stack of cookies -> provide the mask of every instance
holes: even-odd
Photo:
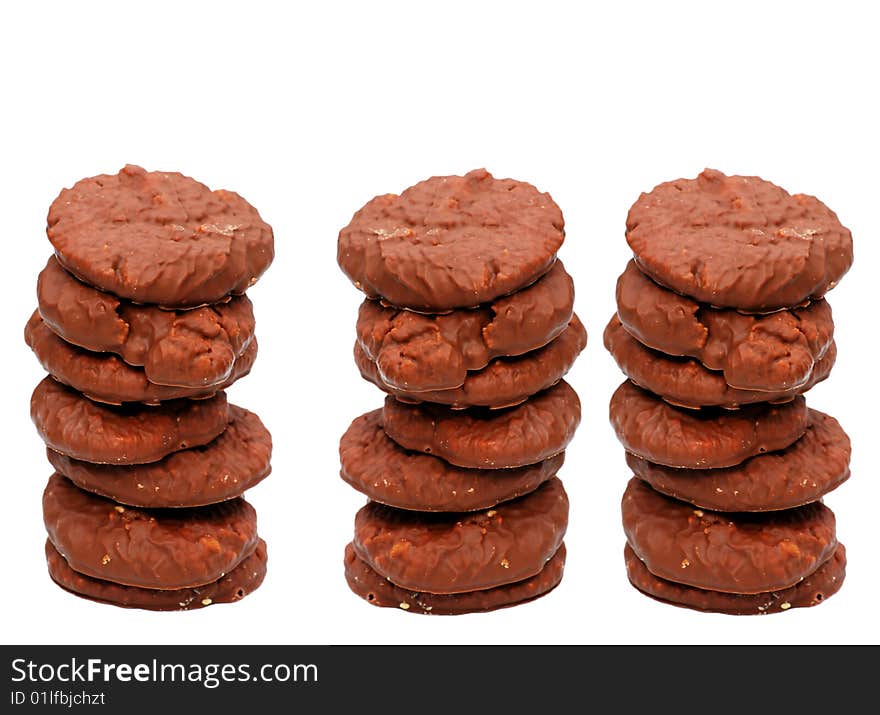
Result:
[[[266,544],[258,537],[256,512],[240,495],[270,474],[271,436],[255,414],[228,403],[223,390],[251,370],[257,351],[252,304],[244,294],[273,261],[273,233],[254,208],[234,192],[216,191],[177,173],[149,173],[130,165],[118,173],[85,179],[62,191],[49,210],[47,233],[55,251],[38,279],[38,309],[26,324],[25,339],[49,374],[32,393],[31,413],[54,471],[42,496],[50,577],[61,587],[83,597],[120,606],[160,610],[192,609],[240,599],[261,585],[266,569]]]
[[[850,442],[835,418],[807,407],[803,393],[828,376],[836,357],[831,309],[822,296],[839,282],[852,263],[852,237],[831,210],[813,196],[793,195],[757,177],[728,176],[707,169],[696,179],[663,183],[637,200],[627,218],[627,240],[635,255],[617,282],[617,312],[604,332],[605,345],[629,379],[612,396],[609,415],[633,473],[622,502],[626,565],[631,583],[642,592],[664,602],[699,610],[735,614],[764,614],[817,604],[839,590],[845,575],[845,548],[837,542],[834,515],[820,500],[849,477]]]
[[[358,313],[355,359],[362,376],[388,394],[383,407],[356,418],[340,441],[341,478],[371,499],[356,515],[354,540],[345,551],[345,572],[350,589],[370,603],[417,613],[452,614],[486,611],[525,602],[546,594],[560,582],[564,565],[569,501],[557,474],[580,418],[580,403],[574,390],[562,379],[586,344],[586,331],[573,311],[574,284],[556,255],[564,239],[563,215],[550,197],[524,182],[497,179],[480,169],[463,176],[433,177],[397,195],[381,195],[365,205],[339,234],[338,263],[345,273],[367,296]]]

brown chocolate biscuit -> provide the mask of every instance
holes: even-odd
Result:
[[[258,541],[256,511],[241,498],[214,505],[185,510],[145,510],[134,507],[125,507],[80,489],[56,472],[50,478],[43,495],[44,522],[51,542],[75,571],[95,578],[130,586],[168,590],[187,588],[217,581],[254,552]]]
[[[793,390],[770,392],[740,389],[729,386],[720,372],[710,370],[693,358],[669,356],[643,345],[625,330],[615,314],[604,331],[604,344],[626,376],[636,384],[675,405],[687,407],[716,406],[732,408],[757,402],[783,402],[791,400],[795,395],[805,392],[828,376],[836,360],[836,347],[833,341],[813,369],[807,383]]]
[[[828,349],[833,339],[832,309],[824,299],[811,302],[806,307],[779,311],[765,315],[746,315],[734,310],[711,308],[659,286],[642,273],[631,260],[617,284],[618,315],[626,330],[645,345],[670,355],[694,357],[709,369],[721,371],[726,382],[736,388],[774,393],[803,388],[811,382],[813,371]]]
[[[849,438],[834,418],[815,410],[808,410],[808,427],[802,438],[783,450],[753,457],[736,466],[718,469],[678,469],[654,464],[627,452],[626,461],[633,472],[659,492],[706,509],[730,512],[765,511],[789,509],[816,501],[848,479],[851,448]]]
[[[244,352],[234,363],[232,372],[223,384],[198,387],[174,387],[150,383],[143,368],[131,366],[113,353],[97,353],[77,348],[58,337],[41,318],[36,310],[25,327],[25,340],[34,352],[42,365],[55,379],[75,389],[95,401],[118,405],[124,402],[143,402],[149,404],[186,397],[193,398],[210,397],[219,390],[224,389],[249,372],[257,355],[257,339],[251,340]]]
[[[155,407],[132,402],[118,407],[94,402],[47,376],[36,388],[31,399],[31,416],[39,434],[50,448],[76,459],[103,464],[138,464],[156,461],[175,451],[208,443],[226,428],[229,416],[225,393],[221,392],[206,400],[176,400]]]
[[[454,594],[436,594],[406,590],[395,585],[372,569],[368,564],[358,557],[353,545],[349,543],[345,550],[345,575],[349,586],[354,593],[375,606],[397,608],[412,613],[436,615],[456,615],[478,612],[486,612],[524,603],[545,595],[558,585],[563,575],[566,553],[565,544],[561,545],[539,573],[522,581],[483,590]]]
[[[653,462],[669,466],[694,469],[727,467],[735,465],[755,455],[788,447],[805,433],[807,423],[807,407],[802,395],[780,405],[761,403],[745,406],[737,410],[726,410],[718,408],[687,409],[673,406],[626,380],[615,392],[610,401],[610,420],[618,438],[626,450]]]
[[[383,426],[387,435],[404,448],[433,455],[459,467],[502,469],[537,463],[562,452],[571,440],[580,421],[580,404],[577,394],[564,380],[551,388],[514,407],[501,410],[489,410],[485,408],[457,411],[431,404],[407,405],[390,396],[386,398],[383,414]]]
[[[62,588],[84,598],[121,607],[160,611],[199,609],[214,604],[232,603],[240,600],[254,591],[260,586],[266,574],[267,560],[266,543],[258,538],[256,549],[237,566],[215,582],[191,588],[169,590],[149,589],[123,585],[80,574],[71,568],[49,539],[47,540],[45,550],[50,577]]]
[[[382,298],[394,305],[430,313],[472,307],[518,290],[534,282],[550,268],[564,239],[564,221],[561,211],[548,194],[541,193],[530,184],[509,179],[496,179],[483,168],[462,176],[432,177],[407,189],[399,195],[383,194],[368,202],[339,233],[337,257],[339,265],[356,286],[372,298]]]
[[[840,589],[845,578],[846,552],[843,544],[838,544],[833,556],[812,573],[793,586],[779,590],[755,594],[734,594],[696,588],[657,577],[650,572],[628,544],[625,548],[626,567],[630,583],[642,593],[662,602],[701,611],[737,615],[760,615],[783,612],[792,608],[807,607],[817,605],[833,595]]]
[[[383,381],[376,366],[356,342],[354,353],[355,361],[363,378],[371,382],[384,391],[403,401],[415,403],[428,402],[447,405],[455,409],[471,407],[487,407],[498,408],[517,405],[531,396],[557,383],[569,370],[587,342],[586,330],[574,314],[568,327],[555,339],[544,347],[521,356],[510,358],[497,358],[482,370],[468,373],[462,386],[456,389],[420,392],[410,392],[391,387]]]
[[[704,511],[656,492],[638,477],[632,477],[622,498],[622,522],[627,541],[651,573],[659,577],[698,588],[731,593],[756,594],[790,587],[807,577],[832,556],[837,546],[834,513],[820,502],[778,512],[733,514]]]
[[[357,325],[358,342],[369,358],[375,363],[382,380],[392,388],[413,392],[452,389],[462,386],[469,372],[481,369],[498,356],[516,356],[542,347],[558,336],[568,325],[572,316],[575,286],[558,260],[548,273],[526,289],[471,310],[457,310],[441,315],[429,315],[383,306],[377,301],[368,299],[361,305]]]
[[[195,507],[224,501],[239,496],[269,475],[272,445],[271,436],[255,414],[234,405],[229,405],[230,424],[217,438],[205,445],[175,452],[156,462],[140,465],[117,465],[95,464],[74,459],[47,448],[47,457],[54,468],[81,488],[123,504],[151,508]]]
[[[357,555],[379,574],[405,590],[442,594],[454,594],[491,588],[524,580],[539,573],[561,545],[568,521],[568,499],[559,478],[553,478],[527,496],[498,505],[490,510],[465,514],[417,513],[399,510],[370,501],[356,516],[354,546]]]
[[[273,231],[250,204],[233,191],[211,190],[199,182],[175,172],[149,172],[130,164],[115,175],[101,175],[81,180],[71,188],[62,190],[49,209],[47,234],[63,267],[85,282],[129,300],[177,308],[220,302],[230,294],[241,294],[257,281],[274,257]]]
[[[236,362],[247,350],[254,336],[255,323],[251,301],[245,296],[234,297],[225,302],[184,311],[165,310],[152,306],[137,305],[86,285],[65,271],[53,255],[39,276],[38,283],[39,311],[47,325],[65,341],[91,351],[116,353],[129,365],[143,367],[148,380],[156,384],[202,389],[227,383],[237,369]]]
[[[402,509],[421,511],[462,512],[480,510],[531,492],[555,475],[563,464],[564,452],[533,465],[509,469],[467,469],[454,466],[435,456],[403,449],[384,433],[382,421],[382,409],[365,414],[355,419],[340,441],[341,478],[374,501]]]

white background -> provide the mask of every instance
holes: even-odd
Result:
[[[4,4],[0,48],[3,269],[2,554],[2,638],[9,642],[154,643],[488,643],[565,642],[728,643],[877,642],[878,573],[877,374],[878,143],[876,19],[845,3],[602,3],[602,11],[561,3],[315,3],[301,10],[295,4],[146,2]],[[230,399],[259,413],[275,435],[274,474],[250,494],[270,549],[270,571],[263,587],[241,603],[189,613],[148,613],[97,605],[59,591],[45,573],[40,495],[50,471],[28,415],[30,392],[43,373],[20,336],[35,302],[35,279],[51,250],[44,233],[46,209],[59,190],[85,176],[116,171],[126,162],[184,172],[216,188],[235,189],[252,202],[275,228],[277,259],[253,292],[261,353],[252,374],[230,390]],[[335,265],[336,235],[355,210],[377,193],[396,192],[430,175],[460,173],[482,166],[549,191],[565,212],[568,238],[560,254],[577,285],[577,308],[592,338],[569,379],[581,394],[585,416],[562,473],[572,503],[565,581],[552,595],[524,607],[459,618],[421,617],[370,607],[348,591],[341,570],[342,551],[363,498],[338,479],[337,439],[354,417],[381,404],[380,392],[361,380],[350,356],[359,295]],[[623,567],[619,499],[629,474],[607,420],[607,401],[622,377],[601,345],[601,332],[612,311],[614,284],[629,255],[622,233],[627,209],[640,193],[667,179],[694,176],[707,165],[731,173],[758,174],[796,192],[815,193],[835,210],[854,234],[856,265],[831,295],[840,357],[830,380],[810,392],[809,403],[838,417],[853,439],[852,479],[828,498],[850,558],[844,589],[823,606],[769,617],[737,618],[691,612],[657,604],[629,588]]]

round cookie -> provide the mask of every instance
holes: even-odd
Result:
[[[785,402],[806,391],[819,382],[827,378],[836,360],[836,347],[833,341],[814,367],[807,383],[793,390],[770,392],[740,389],[729,386],[721,373],[710,370],[693,358],[669,356],[643,345],[625,330],[615,314],[604,331],[604,343],[622,371],[635,384],[661,397],[671,404],[686,407],[718,406],[732,408],[757,402]]]
[[[150,303],[172,308],[193,307],[221,301],[231,294],[242,294],[256,282],[272,261],[274,254],[273,230],[247,201],[234,192],[211,189],[177,172],[149,172],[130,164],[115,175],[101,175],[81,180],[71,188],[62,190],[49,209],[47,234],[61,265],[84,282],[137,303]]]
[[[338,264],[356,287],[372,298],[381,298],[393,305],[426,312],[436,312],[473,307],[528,286],[549,270],[564,239],[564,221],[561,211],[548,194],[541,193],[530,184],[509,179],[496,179],[483,168],[461,176],[431,177],[400,193],[377,196],[360,209],[339,233],[337,251]]]
[[[462,386],[457,389],[416,392],[400,390],[387,385],[382,379],[376,366],[356,342],[354,352],[355,361],[363,378],[402,401],[415,403],[424,402],[443,404],[456,409],[471,407],[486,407],[499,408],[517,405],[531,396],[556,384],[569,370],[587,342],[587,333],[577,316],[573,315],[568,327],[554,340],[544,347],[521,356],[509,358],[496,358],[481,370],[468,373]]]
[[[46,376],[37,386],[31,398],[31,417],[42,439],[53,450],[83,461],[106,464],[139,464],[157,461],[174,451],[209,443],[227,427],[229,413],[225,393],[221,392],[206,400],[176,400],[155,407],[132,402],[118,407],[94,402]]]
[[[626,450],[655,463],[675,467],[694,469],[708,469],[733,466],[752,456],[788,447],[804,434],[807,424],[807,407],[803,397],[799,396],[783,404],[758,403],[733,410],[714,408],[691,409],[675,407],[626,380],[615,392],[610,401],[610,420],[618,438]]]
[[[808,300],[819,298],[835,286],[852,264],[853,252],[851,232],[841,225],[835,213],[814,197],[801,194],[791,195],[778,186],[757,177],[727,176],[717,171],[705,170],[694,180],[681,179],[657,185],[651,192],[642,194],[629,211],[625,235],[640,268],[661,285],[711,305],[762,313],[799,305]]]
[[[433,455],[459,467],[502,469],[537,463],[562,452],[571,440],[580,421],[580,404],[577,394],[564,380],[517,406],[502,410],[477,409],[457,411],[431,404],[407,405],[390,396],[386,398],[382,419],[384,430],[389,437],[404,448]]]
[[[115,353],[131,366],[143,367],[147,381],[161,385],[202,389],[227,383],[238,368],[236,363],[248,349],[254,337],[255,322],[251,301],[245,296],[234,297],[225,302],[184,311],[175,311],[134,304],[86,285],[64,270],[53,255],[39,276],[38,283],[39,311],[48,327],[67,342],[90,351]]]
[[[146,510],[123,506],[80,489],[56,472],[50,478],[43,495],[44,522],[51,542],[72,569],[87,576],[129,586],[167,590],[188,588],[214,582],[229,573],[255,550],[257,543],[257,519],[255,510],[241,498],[191,510]]]
[[[254,591],[260,586],[266,574],[267,558],[266,543],[258,538],[256,549],[235,568],[215,582],[191,588],[169,590],[149,589],[123,585],[80,574],[72,569],[48,539],[45,549],[49,573],[54,582],[66,591],[90,600],[126,608],[135,608],[158,611],[185,610],[196,610],[213,604],[232,603],[240,600]]]
[[[486,612],[524,603],[545,595],[558,585],[562,578],[566,555],[565,544],[561,545],[539,573],[522,581],[483,590],[454,594],[437,594],[410,591],[399,587],[377,573],[365,562],[357,556],[353,544],[348,544],[345,550],[345,576],[351,591],[374,606],[396,608],[412,613],[435,615],[458,615],[468,613]]]
[[[368,299],[361,305],[357,323],[358,343],[369,359],[374,362],[382,381],[393,388],[413,392],[453,389],[462,386],[469,372],[481,369],[498,356],[517,356],[542,347],[558,336],[569,324],[573,313],[574,284],[558,260],[550,271],[529,287],[472,310],[456,310],[442,315],[429,315],[384,306],[377,301]]]
[[[403,589],[440,594],[452,594],[487,589],[524,580],[538,574],[561,545],[568,521],[568,499],[559,478],[553,478],[529,495],[498,505],[490,510],[465,514],[416,513],[394,509],[370,501],[356,516],[353,546],[358,556],[380,575]]]
[[[722,371],[725,382],[735,388],[773,393],[798,389],[805,391],[813,379],[812,374],[832,343],[834,330],[831,308],[825,300],[813,301],[804,307],[761,315],[746,315],[734,310],[711,308],[659,286],[642,273],[631,260],[617,284],[618,317],[627,331],[643,344],[669,355],[694,357],[711,370]]]
[[[136,465],[117,465],[95,464],[74,459],[47,448],[47,459],[57,471],[81,488],[123,504],[148,508],[196,507],[225,501],[237,497],[269,475],[272,446],[271,436],[256,414],[234,405],[229,405],[229,425],[217,438],[205,445],[175,452],[156,462]]]
[[[808,412],[808,426],[802,438],[783,450],[755,456],[733,467],[717,469],[677,469],[654,464],[627,452],[626,461],[633,473],[659,492],[702,508],[728,512],[754,512],[790,509],[816,501],[848,479],[851,448],[849,438],[834,418],[811,408]]]
[[[381,408],[356,418],[341,439],[339,448],[342,479],[372,500],[397,508],[418,511],[463,512],[485,509],[531,492],[556,475],[564,460],[564,452],[532,465],[508,469],[468,469],[457,467],[437,457],[401,448],[384,433]]]
[[[658,577],[697,588],[730,593],[755,594],[789,588],[811,574],[834,554],[837,545],[834,513],[820,502],[779,512],[735,514],[704,511],[656,492],[636,476],[630,480],[622,500],[622,522],[628,543],[650,572]]]
[[[734,615],[763,615],[782,612],[794,608],[815,606],[832,596],[840,589],[845,578],[846,552],[843,544],[838,544],[833,556],[812,573],[793,586],[775,591],[755,594],[734,594],[696,588],[653,576],[628,544],[625,548],[625,558],[628,577],[632,585],[644,594],[665,603],[701,611]]]
[[[118,405],[125,402],[141,402],[153,405],[172,399],[209,397],[249,373],[257,354],[257,339],[251,340],[244,352],[234,363],[232,371],[222,384],[199,387],[174,387],[152,383],[148,380],[144,369],[127,364],[117,355],[110,353],[96,353],[81,349],[64,341],[52,331],[35,311],[25,327],[25,341],[33,351],[43,367],[58,381],[73,388],[95,401]]]

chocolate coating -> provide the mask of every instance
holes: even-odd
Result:
[[[337,256],[339,265],[352,282],[370,298],[382,298],[391,304],[431,313],[473,307],[518,290],[534,282],[550,268],[564,239],[564,223],[561,211],[548,194],[541,193],[530,184],[509,179],[496,179],[483,168],[462,176],[431,177],[400,193],[377,196],[360,209],[339,233]]]
[[[241,294],[261,276],[274,258],[273,231],[250,204],[233,191],[211,190],[199,182],[175,172],[149,172],[130,164],[115,175],[101,175],[81,180],[71,188],[62,190],[49,209],[47,234],[63,267],[85,282],[136,303],[151,303],[174,308],[190,307],[219,302],[231,294]]]
[[[807,387],[813,380],[811,375],[831,344],[834,330],[831,308],[825,300],[812,301],[805,307],[779,311],[765,315],[746,315],[734,310],[711,308],[659,286],[638,270],[635,263],[631,261],[617,283],[618,316],[627,331],[645,345],[670,355],[694,357],[709,369],[721,371],[727,384],[740,389],[775,393]]]
[[[756,594],[791,587],[812,573],[832,556],[837,547],[834,513],[819,502],[779,512],[734,514],[703,511],[683,502],[671,499],[655,491],[637,477],[632,477],[622,499],[622,522],[628,543],[650,572],[658,577],[698,588],[731,593]]]
[[[435,615],[458,615],[467,613],[486,612],[524,603],[547,594],[561,582],[567,552],[563,543],[538,574],[522,581],[488,589],[456,594],[436,594],[409,591],[399,587],[380,575],[356,555],[353,544],[348,544],[345,550],[345,575],[349,586],[353,592],[374,606],[396,608],[412,613]]]
[[[628,212],[626,238],[641,269],[662,285],[708,304],[760,312],[796,306],[807,300],[819,298],[836,285],[852,264],[853,253],[851,232],[841,225],[835,213],[813,196],[793,194],[757,177],[729,176],[707,168],[694,180],[679,179],[658,185],[650,193],[643,193]]]
[[[472,310],[457,310],[441,315],[429,315],[383,306],[377,301],[368,299],[361,305],[357,323],[358,343],[369,358],[375,363],[382,381],[394,388],[412,392],[452,389],[462,386],[469,372],[481,369],[498,356],[517,356],[544,346],[559,335],[568,325],[572,316],[574,297],[573,281],[558,260],[546,275],[527,288]]]
[[[230,418],[225,393],[221,392],[206,400],[177,400],[153,407],[137,403],[113,406],[94,402],[47,376],[37,386],[31,398],[31,416],[39,434],[49,448],[76,459],[103,464],[139,464],[157,461],[175,451],[208,443],[225,429]]]
[[[44,522],[51,542],[75,571],[99,579],[129,586],[168,590],[194,587],[216,581],[231,571],[256,549],[257,541],[257,519],[255,510],[242,498],[191,510],[147,510],[123,506],[80,489],[57,473],[50,478],[43,495]]]
[[[504,410],[475,409],[458,411],[432,404],[407,405],[390,396],[386,398],[383,414],[384,430],[390,438],[406,449],[431,454],[459,467],[503,469],[537,463],[562,452],[571,440],[580,421],[580,404],[577,394],[564,380],[521,404]]]
[[[471,407],[489,407],[498,408],[511,406],[521,403],[529,397],[556,384],[569,370],[587,342],[587,333],[577,316],[573,315],[568,327],[558,337],[542,348],[518,357],[496,358],[481,370],[468,373],[462,386],[456,389],[419,392],[410,392],[394,388],[383,382],[376,366],[356,342],[354,353],[355,361],[363,378],[371,382],[384,391],[403,401],[415,403],[427,402],[447,405],[455,409]]]
[[[437,457],[403,449],[384,433],[382,419],[382,410],[378,409],[356,418],[340,440],[341,478],[374,501],[402,509],[421,511],[462,512],[485,509],[533,491],[556,474],[564,462],[564,452],[533,465],[509,469],[468,469],[457,467]]]
[[[696,410],[675,407],[626,380],[615,392],[610,401],[610,420],[618,438],[626,450],[653,462],[669,466],[694,469],[727,467],[735,465],[755,455],[788,447],[805,433],[807,423],[807,407],[802,395],[780,405],[761,403],[745,406],[737,410],[710,408]]]
[[[217,438],[205,445],[175,452],[156,462],[139,465],[117,465],[95,464],[74,459],[47,448],[47,457],[54,468],[81,488],[123,504],[149,508],[194,507],[234,499],[269,475],[272,446],[271,436],[256,414],[229,404],[229,425]]]
[[[231,571],[215,582],[191,588],[171,590],[149,589],[122,585],[80,574],[72,569],[48,539],[45,548],[49,575],[60,587],[83,598],[121,607],[160,611],[185,610],[195,610],[211,605],[237,602],[260,587],[266,573],[267,553],[265,541],[259,539],[255,550]]]
[[[538,574],[562,543],[568,520],[568,499],[559,478],[553,478],[527,496],[498,505],[491,510],[464,514],[431,514],[402,511],[371,502],[361,509],[356,516],[354,546],[357,555],[379,574],[403,589],[440,594],[451,594],[486,589],[523,580]]]
[[[847,480],[850,474],[849,463],[851,450],[849,438],[834,418],[815,410],[809,410],[807,428],[802,438],[783,450],[753,457],[736,466],[719,469],[677,469],[654,464],[627,452],[626,461],[633,472],[659,492],[704,508],[727,512],[768,511],[794,508],[817,500]]]

